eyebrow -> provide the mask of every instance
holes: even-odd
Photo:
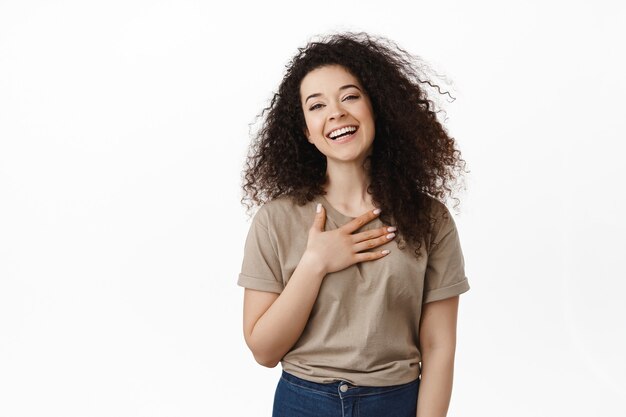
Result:
[[[339,88],[340,91],[343,90],[350,88],[355,88],[360,91],[362,90],[357,86],[353,84],[348,84]],[[305,105],[307,101],[312,98],[318,97],[322,95],[321,93],[315,93],[310,95],[306,98],[305,103]]]

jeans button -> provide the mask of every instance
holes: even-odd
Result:
[[[339,387],[340,391],[344,393],[348,391],[348,386],[344,384]]]

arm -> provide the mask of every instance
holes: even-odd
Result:
[[[281,359],[295,343],[303,332],[314,303],[317,297],[324,274],[305,254],[301,260],[281,294],[245,289],[244,298],[244,336],[247,344],[259,364],[269,367],[275,367]]]
[[[357,229],[377,217],[379,211],[369,211],[336,230],[324,231],[325,221],[325,211],[320,204],[308,237],[307,247],[298,265],[280,294],[265,291],[257,291],[246,288],[244,296],[244,337],[257,362],[268,367],[274,367],[293,346],[300,337],[306,325],[324,278],[329,273],[341,270],[358,262],[370,261],[382,258],[389,251],[361,252],[379,246],[391,240],[395,235],[389,233],[386,227],[353,234]]]
[[[453,373],[456,342],[456,330],[459,295],[445,299],[424,304],[420,328],[420,349],[422,356],[422,371],[417,408],[417,417],[446,417],[451,396],[453,381]]]

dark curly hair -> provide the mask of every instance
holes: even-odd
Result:
[[[370,98],[375,116],[375,138],[368,162],[371,183],[367,190],[372,196],[373,204],[382,209],[381,221],[397,226],[398,246],[403,249],[407,240],[412,245],[418,259],[422,240],[431,232],[433,204],[444,203],[453,192],[465,165],[454,139],[449,136],[437,117],[438,110],[431,93],[447,94],[425,76],[430,68],[417,57],[408,53],[389,40],[364,33],[345,33],[330,35],[309,43],[296,54],[289,64],[278,90],[267,107],[257,116],[264,119],[251,145],[245,166],[242,203],[250,209],[254,204],[261,205],[280,196],[289,196],[300,206],[325,193],[323,187],[326,182],[326,157],[304,137],[305,122],[300,96],[300,83],[311,70],[330,65],[339,65],[345,68],[359,80]]]

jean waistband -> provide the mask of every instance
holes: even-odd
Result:
[[[358,395],[362,396],[367,395],[381,394],[387,392],[419,384],[419,379],[403,384],[387,386],[358,386],[342,380],[330,383],[318,383],[302,379],[282,370],[281,378],[294,385],[307,389],[334,395],[341,393],[344,395]]]

